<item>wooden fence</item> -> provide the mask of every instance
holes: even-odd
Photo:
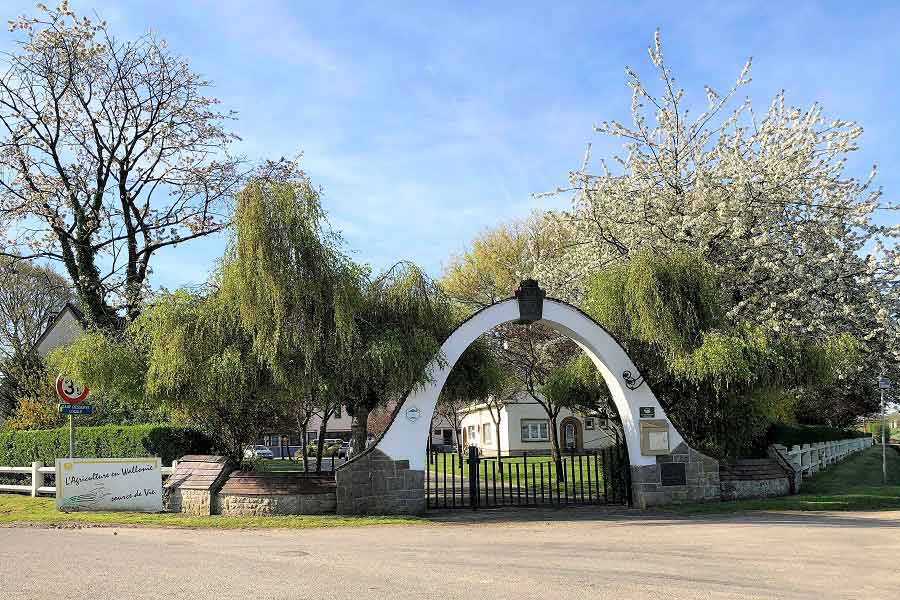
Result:
[[[850,455],[868,448],[875,444],[872,437],[863,437],[810,444],[796,445],[789,449],[780,445],[773,446],[794,468],[795,473],[804,476],[809,476],[833,464],[841,461]]]

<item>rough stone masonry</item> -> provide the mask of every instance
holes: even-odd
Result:
[[[413,470],[409,468],[409,461],[405,460],[395,461],[376,448],[372,448],[339,468],[336,473],[337,483],[336,497],[338,514],[410,514],[415,515],[424,513],[426,508],[425,487],[425,472],[421,470]]]

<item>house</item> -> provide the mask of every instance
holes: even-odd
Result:
[[[299,431],[287,433],[282,432],[270,433],[262,436],[258,443],[267,446],[276,457],[291,457],[301,449],[301,439],[305,439],[307,444],[312,444],[318,439],[321,420],[320,415],[314,415],[310,420],[304,435]],[[351,437],[351,431],[352,417],[346,412],[346,407],[342,406],[328,421],[325,435],[323,439],[349,441]],[[387,409],[371,413],[368,425],[369,432],[380,435],[386,427],[386,423],[381,423],[394,411],[394,405],[389,405]],[[451,424],[444,418],[436,415],[433,424],[441,432],[446,431],[449,439],[453,439]],[[444,435],[432,439],[434,444],[443,444]],[[450,441],[448,445],[456,442]]]
[[[520,456],[524,454],[549,454],[551,450],[549,417],[541,405],[532,398],[524,395],[513,402],[509,402],[500,409],[500,453],[504,456]],[[561,408],[557,418],[558,436],[561,450],[579,452],[615,446],[621,434],[606,428],[605,423],[598,417]],[[477,446],[483,455],[496,456],[498,451],[496,426],[488,405],[481,403],[466,409],[460,423],[462,446]]]
[[[36,342],[35,347],[40,356],[45,357],[55,348],[71,343],[76,338],[85,330],[85,318],[80,309],[71,302],[67,302],[54,318],[50,320],[46,328]]]

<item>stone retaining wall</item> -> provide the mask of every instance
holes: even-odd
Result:
[[[722,500],[733,500],[774,497],[791,495],[791,488],[789,479],[786,476],[781,478],[757,480],[723,480],[721,483],[721,492]]]
[[[363,454],[338,468],[336,475],[337,481],[336,509],[338,514],[423,514],[426,508],[425,487],[425,472],[421,470],[410,470],[408,460],[395,461],[376,448],[372,448]]]
[[[224,516],[261,516],[284,515],[309,515],[334,514],[336,510],[336,498],[334,492],[317,494],[273,495],[245,495],[219,494],[219,502],[220,514]]]
[[[633,505],[637,508],[646,508],[666,504],[688,502],[706,502],[721,501],[721,496],[718,461],[688,447],[686,443],[683,442],[668,455],[656,456],[656,465],[636,466],[631,467]],[[684,463],[685,485],[663,485],[662,465],[666,463]]]

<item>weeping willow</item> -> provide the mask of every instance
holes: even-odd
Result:
[[[765,432],[773,422],[789,422],[796,419],[795,404],[811,389],[832,387],[844,376],[847,362],[859,356],[858,347],[849,336],[804,339],[779,333],[778,324],[750,325],[733,322],[729,315],[729,301],[715,269],[693,252],[663,257],[644,252],[636,255],[626,263],[595,276],[590,283],[585,310],[612,333],[627,350],[677,426],[693,446],[715,456],[726,457],[755,451],[764,440]]]
[[[318,191],[300,171],[281,177],[257,177],[236,198],[233,239],[224,258],[221,295],[237,306],[239,322],[252,338],[253,349],[282,385],[300,382],[313,387],[325,385],[334,364],[344,361],[353,348],[356,334],[355,316],[365,271],[342,253],[340,237],[328,228]]]

